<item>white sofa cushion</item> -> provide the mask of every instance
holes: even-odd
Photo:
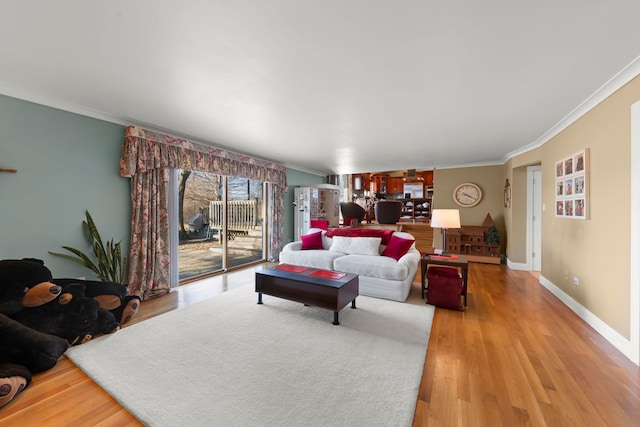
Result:
[[[409,270],[406,264],[400,263],[393,258],[378,256],[373,260],[371,256],[363,255],[346,255],[334,260],[334,269],[337,271],[390,280],[395,280],[402,281],[407,277]]]
[[[279,259],[280,263],[283,263],[321,269],[330,270],[334,270],[334,260],[345,255],[344,253],[326,250],[283,250],[280,254]]]
[[[379,250],[381,242],[381,238],[377,237],[356,237],[334,236],[330,251],[335,252],[339,252],[346,254],[377,256],[380,255]]]

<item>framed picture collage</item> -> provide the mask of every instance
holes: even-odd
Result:
[[[556,162],[555,167],[555,216],[560,218],[589,219],[589,150],[586,148],[568,157]]]

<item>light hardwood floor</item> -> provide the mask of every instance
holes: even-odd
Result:
[[[534,276],[526,272],[512,271],[504,266],[471,263],[470,267],[468,309],[464,312],[436,309],[415,413],[414,426],[640,426],[640,370],[540,285]],[[0,426],[137,426],[141,424],[63,355],[55,368],[35,376],[32,385],[0,412]],[[238,286],[254,284],[254,269],[247,269],[182,286],[179,291],[144,303],[132,324],[176,308],[185,306]],[[419,285],[415,284],[412,292],[419,292]],[[126,357],[126,349],[122,349],[122,357]]]

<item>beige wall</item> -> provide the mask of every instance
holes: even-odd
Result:
[[[640,77],[636,77],[556,136],[537,149],[512,159],[504,165],[503,175],[512,181],[514,196],[511,209],[505,209],[505,226],[509,237],[506,252],[511,262],[526,262],[526,166],[538,163],[542,164],[542,201],[544,209],[542,217],[542,275],[624,337],[630,340],[630,208],[630,155],[631,105],[640,99]],[[584,148],[590,148],[590,220],[580,220],[556,218],[554,213],[555,183],[555,162]],[[580,281],[578,286],[573,285],[572,280],[575,275]]]
[[[542,166],[542,276],[560,289],[624,337],[630,340],[630,260],[631,134],[631,105],[640,100],[640,77],[636,77],[542,146],[511,159],[501,166],[438,169],[434,171],[434,208],[458,208],[452,198],[453,189],[462,182],[474,182],[483,189],[484,201],[472,208],[460,208],[462,224],[481,224],[487,213],[491,214],[500,232],[502,249],[512,263],[526,263],[527,197],[527,167],[535,165]],[[555,162],[583,149],[590,149],[590,218],[586,220],[556,218],[554,210],[555,200]],[[512,203],[510,208],[503,208],[503,194],[505,179],[509,179],[512,189]],[[579,285],[575,286],[572,281],[574,276],[579,277]]]
[[[503,253],[506,246],[506,236],[503,203],[503,194],[505,181],[503,168],[500,164],[496,166],[470,167],[465,168],[439,169],[434,170],[434,192],[433,207],[437,209],[458,208],[460,212],[461,225],[481,225],[489,212],[493,219],[500,235],[501,253]],[[483,198],[479,204],[470,208],[461,207],[453,201],[453,191],[456,187],[465,182],[471,182],[477,184],[483,192]],[[434,233],[434,240],[438,247],[442,247],[440,233]]]

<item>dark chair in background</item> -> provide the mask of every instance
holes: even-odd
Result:
[[[380,224],[396,224],[400,220],[402,213],[403,203],[398,200],[379,200],[374,207],[376,221]]]
[[[358,224],[365,219],[365,209],[361,207],[361,206],[354,202],[341,202],[340,207],[343,218],[343,225],[348,227],[352,225],[352,221],[354,218]]]

